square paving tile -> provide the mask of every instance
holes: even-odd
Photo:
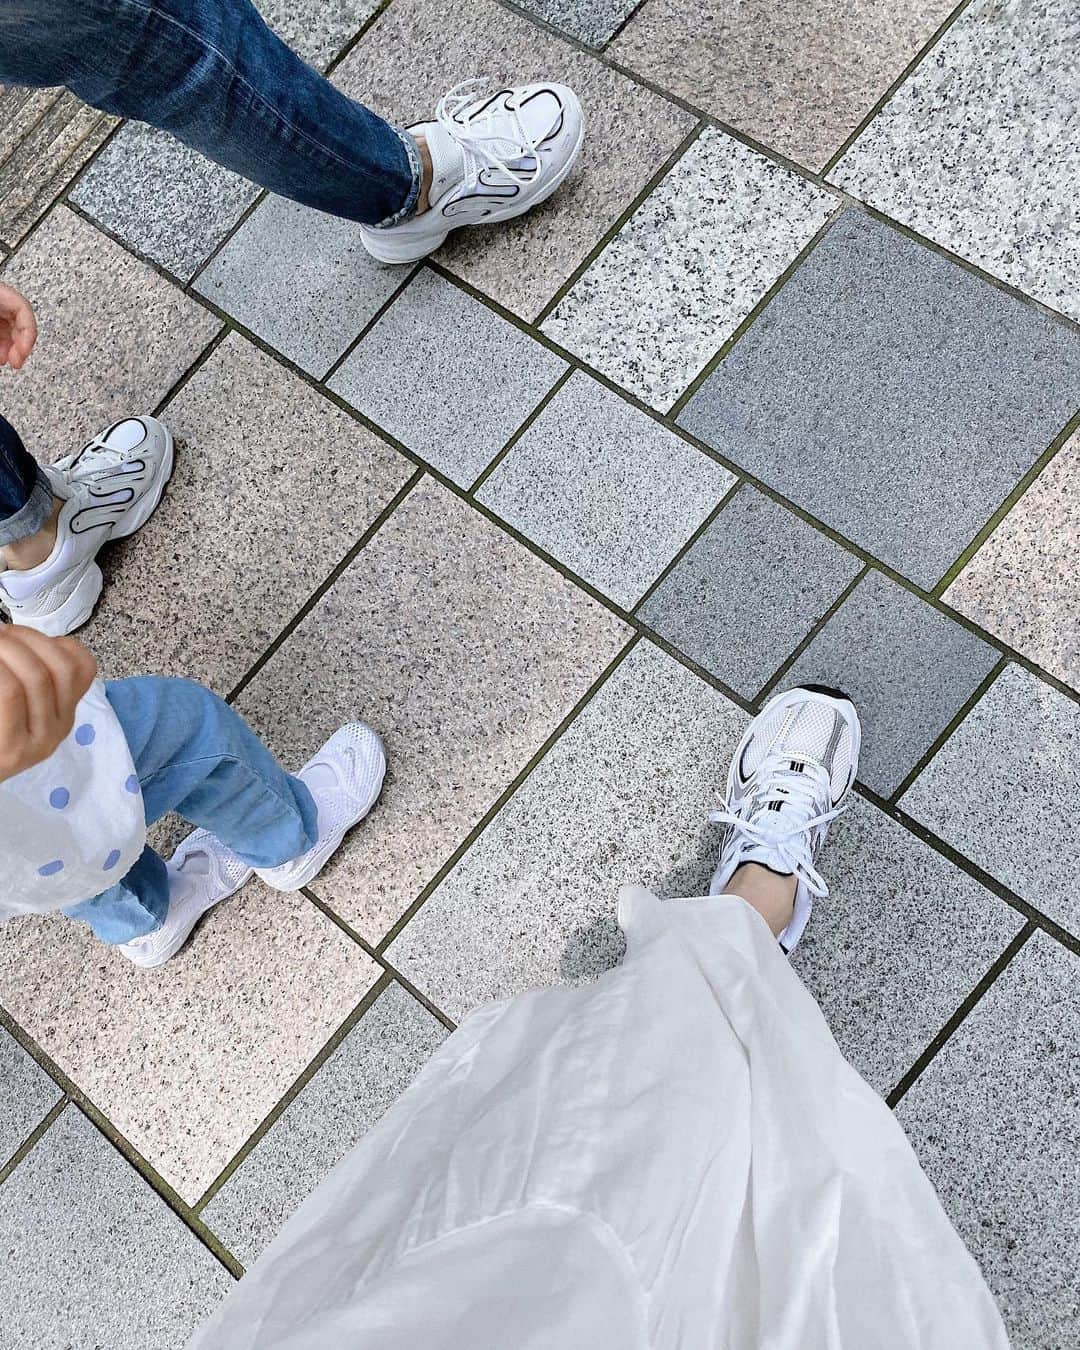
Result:
[[[818,1002],[844,1054],[882,1095],[894,1087],[1022,926],[1022,916],[863,798],[853,798],[843,818],[834,825],[819,861],[830,890],[828,898],[816,901],[812,921],[791,962]]]
[[[4,1278],[0,1285],[0,1316],[4,1346],[47,1350],[182,1350],[189,1336],[233,1284],[226,1270],[78,1109],[70,1105],[0,1189],[0,1248],[4,1253]]]
[[[706,824],[706,813],[719,804],[730,756],[746,723],[745,713],[647,640],[631,652],[388,948],[388,960],[456,1021],[479,1003],[530,988],[592,977],[618,960],[624,947],[615,919],[617,886],[639,880],[668,896],[704,894],[714,865],[719,832]]]
[[[863,579],[777,684],[778,689],[812,682],[842,689],[854,700],[862,723],[863,737],[858,779],[886,797],[894,791],[999,660],[997,651],[943,614],[874,570]]]
[[[270,26],[303,59],[318,69],[323,69],[358,31],[379,6],[380,0],[258,0],[257,7]]]
[[[1080,1060],[1076,1053],[1080,1024],[1076,993],[1080,959],[1039,932],[1021,950],[900,1103],[897,1112],[960,1235],[979,1264],[999,1304],[1016,1350],[1053,1350],[1076,1345],[1080,1337]]]
[[[901,234],[852,209],[837,222],[686,406],[679,423],[874,555],[925,587],[935,583],[1072,415],[1080,398],[1080,340],[1053,321]]]
[[[63,1095],[56,1085],[9,1033],[0,1028],[0,1167],[1,1169]]]
[[[0,277],[29,296],[37,313],[39,337],[34,353],[22,371],[0,373],[0,403],[32,453],[47,462],[67,454],[124,414],[151,411],[220,329],[219,321],[151,269],[66,207],[56,209],[5,267]]]
[[[250,1265],[290,1215],[397,1098],[449,1032],[397,983],[386,989],[201,1213],[201,1217],[243,1264]]]
[[[519,0],[519,7],[527,10],[539,18],[582,42],[597,48],[602,47],[633,12],[641,0]]]
[[[578,370],[519,439],[480,490],[479,499],[561,562],[626,608],[631,608],[736,481],[730,472]]]
[[[0,928],[0,1001],[52,1059],[82,1089],[141,1155],[189,1202],[196,1201],[379,976],[378,966],[302,895],[273,892],[256,881],[204,918],[190,945],[161,971],[142,971],[93,937],[86,926],[58,915],[12,921]]]
[[[490,0],[395,0],[346,58],[333,77],[347,92],[396,123],[429,120],[436,98],[471,72],[484,71],[496,80],[514,84],[553,79],[572,86],[582,101],[587,129],[583,150],[573,173],[546,206],[517,220],[488,229],[459,230],[437,256],[452,270],[525,318],[534,318],[690,131],[694,120],[682,110]]]
[[[109,581],[102,604],[84,635],[111,676],[152,673],[185,675],[227,693],[315,590],[414,471],[413,466],[388,445],[237,334],[231,334],[167,406],[162,416],[177,437],[176,470],[159,510],[139,535],[117,546],[109,566]],[[153,652],[147,652],[147,624],[154,626]]]
[[[567,368],[564,361],[475,299],[430,271],[422,270],[380,318],[330,381],[330,388],[464,488],[469,486]]]
[[[652,406],[667,410],[839,206],[837,199],[715,129],[707,127],[542,324],[546,334]]]
[[[101,144],[117,120],[92,108],[61,88],[0,87],[0,240],[14,247]]]
[[[280,197],[270,197],[261,203],[198,279],[194,289],[307,372],[321,379],[385,302],[408,280],[411,268],[378,266],[362,248],[356,223],[307,208]]]
[[[1080,144],[1072,131],[1080,90],[1080,65],[1076,58],[1076,10],[1072,0],[1026,0],[1022,3],[975,0],[838,163],[830,177],[848,191],[1049,306],[1080,320],[1080,238],[1070,208],[1080,197]]]
[[[1080,437],[1078,433],[1063,447],[993,532],[943,596],[949,604],[1071,686],[1080,688],[1080,577],[1076,565],[1076,541],[1080,536]]]
[[[1008,666],[901,798],[900,806],[1006,886],[1076,934],[1080,934],[1080,901],[1076,886],[1076,860],[1080,853],[1080,833],[1075,808],[1080,796],[1080,710],[1076,703],[1017,666]]]
[[[245,690],[237,703],[289,764],[299,764],[341,723],[361,716],[377,728],[387,744],[389,772],[380,806],[313,884],[317,894],[372,941],[379,941],[612,660],[629,636],[629,630],[603,608],[458,498],[428,480],[415,488]]]
[[[141,254],[156,261],[186,283],[261,191],[257,185],[227,170],[176,140],[168,133],[138,122],[128,122],[87,170],[70,194],[72,201]]]
[[[776,151],[811,168],[820,169],[952,11],[952,0],[917,0],[898,7],[883,0],[861,0],[841,4],[833,0],[744,0],[734,5],[685,0],[647,0],[613,44],[609,53],[619,62]]]
[[[861,562],[803,520],[749,486],[740,489],[640,609],[640,616],[649,626],[737,692],[752,699],[861,570]]]

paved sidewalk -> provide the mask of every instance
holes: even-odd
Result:
[[[562,78],[580,89],[590,128],[579,171],[547,207],[506,229],[460,235],[423,267],[384,271],[368,261],[351,226],[271,198],[147,128],[99,116],[51,91],[0,91],[1,273],[36,303],[43,336],[24,374],[0,378],[0,405],[35,451],[55,458],[124,411],[157,410],[178,436],[177,472],[156,518],[108,557],[104,603],[84,634],[109,674],[193,674],[233,700],[293,766],[343,720],[364,715],[385,735],[392,767],[380,808],[306,894],[282,897],[255,884],[206,919],[188,950],[159,973],[139,972],[64,918],[16,921],[0,930],[0,1350],[173,1350],[310,1190],[391,1103],[452,1026],[479,1002],[538,984],[588,977],[619,958],[614,889],[639,878],[668,896],[702,889],[718,840],[706,818],[747,715],[774,690],[805,679],[842,684],[857,700],[867,733],[858,796],[822,859],[833,886],[795,960],[850,1058],[895,1108],[999,1300],[1018,1350],[1080,1346],[1080,568],[1079,26],[1070,0],[852,0],[524,0],[267,0],[269,18],[349,92],[400,120],[426,113],[434,93],[468,75]]]

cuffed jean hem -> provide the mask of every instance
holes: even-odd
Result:
[[[54,506],[54,494],[52,484],[39,465],[28,500],[18,511],[0,520],[0,547],[33,537],[50,521]]]
[[[406,152],[413,177],[413,183],[403,206],[396,212],[379,223],[374,228],[384,229],[398,224],[414,215],[421,191],[423,179],[423,166],[418,144],[410,132],[402,128],[393,128],[400,139]]]

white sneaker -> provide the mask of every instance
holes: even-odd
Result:
[[[444,242],[450,230],[468,225],[497,223],[520,215],[547,199],[569,174],[580,151],[584,132],[582,108],[574,92],[561,84],[532,84],[491,92],[491,82],[481,78],[461,83],[438,100],[434,121],[409,126],[412,135],[424,135],[432,161],[433,176],[429,194],[429,211],[386,227],[361,226],[361,239],[369,254],[383,263],[411,263],[431,254]]]
[[[173,468],[173,438],[165,426],[150,416],[139,416],[118,421],[85,446],[77,455],[68,456],[45,468],[56,496],[64,501],[58,518],[56,542],[49,558],[33,569],[0,571],[0,602],[14,622],[50,636],[63,636],[76,630],[89,619],[102,589],[102,574],[94,558],[107,541],[128,536],[140,528],[156,509]]]
[[[738,866],[750,861],[798,879],[792,920],[778,938],[783,951],[792,952],[807,925],[814,897],[825,898],[829,889],[813,865],[832,820],[841,814],[840,805],[855,780],[862,732],[854,704],[839,691],[811,685],[774,696],[749,725],[730,766],[725,809],[711,814],[709,820],[729,825],[720,848],[720,861],[710,886],[710,894],[723,894]]]
[[[215,905],[238,891],[252,876],[253,870],[206,830],[197,829],[183,841],[166,865],[169,875],[170,898],[169,909],[162,927],[150,934],[118,945],[117,950],[139,967],[149,968],[162,965],[178,952],[187,940],[199,918]]]
[[[294,891],[307,884],[316,876],[339,846],[348,830],[369,814],[379,797],[386,769],[385,755],[379,736],[369,727],[357,721],[337,730],[297,775],[309,788],[318,810],[318,841],[312,848],[294,860],[273,868],[256,870],[256,874],[269,886],[280,891]]]

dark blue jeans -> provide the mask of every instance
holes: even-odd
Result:
[[[0,85],[65,86],[95,108],[163,128],[213,160],[279,194],[327,212],[369,224],[392,224],[413,212],[422,180],[418,153],[413,139],[343,94],[294,54],[267,26],[249,0],[0,0]],[[51,489],[9,423],[0,422],[0,546],[35,535],[51,514]]]

